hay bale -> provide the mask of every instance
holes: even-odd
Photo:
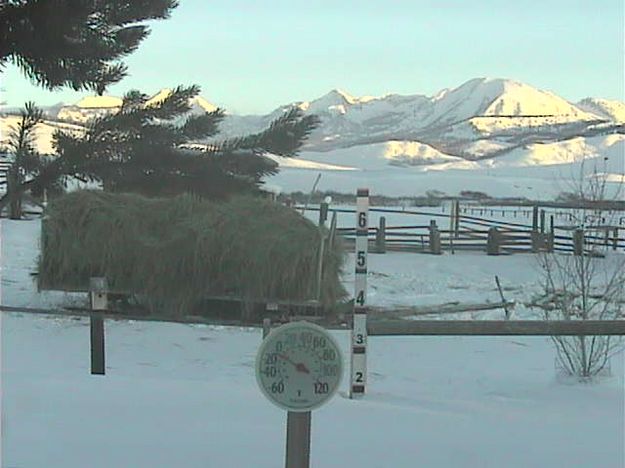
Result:
[[[87,290],[90,276],[106,276],[111,291],[145,296],[152,305],[183,311],[205,298],[213,296],[234,296],[250,300],[263,299],[302,301],[315,299],[317,287],[317,266],[321,236],[318,227],[291,209],[266,200],[247,197],[235,197],[225,202],[210,201],[187,195],[164,199],[148,198],[133,194],[114,194],[97,191],[78,191],[63,196],[48,206],[42,228],[39,280],[41,289]],[[345,256],[341,243],[325,248],[320,301],[326,305],[335,303],[346,295],[339,278]]]

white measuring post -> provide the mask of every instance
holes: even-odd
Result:
[[[366,358],[367,334],[367,316],[366,301],[368,253],[369,189],[357,189],[356,215],[355,266],[355,290],[351,342],[350,398],[357,398],[364,395],[366,386],[367,375]]]

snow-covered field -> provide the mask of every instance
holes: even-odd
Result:
[[[598,137],[573,139],[560,142],[528,145],[514,149],[498,157],[477,161],[470,161],[438,154],[431,155],[425,150],[425,156],[418,151],[413,154],[408,151],[398,154],[390,142],[357,146],[326,152],[303,152],[298,159],[276,158],[281,166],[280,172],[267,180],[270,184],[280,186],[283,192],[310,191],[318,174],[322,174],[316,190],[322,191],[330,190],[346,193],[354,193],[358,187],[368,187],[372,194],[398,196],[421,196],[430,190],[441,191],[451,196],[457,196],[463,190],[479,191],[495,197],[524,197],[535,200],[552,200],[563,192],[573,192],[582,172],[587,178],[595,169],[608,180],[608,197],[621,196],[622,178],[625,171],[625,135],[609,135]]]
[[[2,313],[2,466],[7,468],[158,467],[275,467],[283,465],[286,414],[266,401],[255,384],[253,362],[262,335],[257,329],[118,321],[106,321],[107,376],[89,375],[89,321]],[[371,337],[369,349],[370,384],[366,398],[357,401],[346,398],[347,382],[343,382],[341,394],[313,414],[311,465],[317,467],[625,467],[625,427],[624,354],[612,358],[611,375],[593,384],[564,383],[557,378],[553,348],[547,338]],[[370,256],[370,303],[379,305],[498,301],[493,277],[499,275],[509,297],[521,301],[530,296],[537,281],[534,260],[529,254],[494,258],[479,253],[433,256],[392,253]],[[36,262],[39,220],[16,222],[1,220],[0,225],[2,264],[2,304],[40,307],[84,299],[55,293],[37,294],[30,276]],[[347,364],[348,331],[334,331],[344,353]],[[475,314],[475,318],[501,316],[501,311]],[[515,313],[529,316],[531,312],[520,307]],[[345,277],[348,289],[353,278],[348,272]]]

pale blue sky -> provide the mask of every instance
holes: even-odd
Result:
[[[571,101],[590,96],[624,100],[624,0],[417,0],[381,1],[275,0],[264,2],[245,0],[183,0],[169,20],[151,23],[152,33],[126,61],[131,76],[110,88],[107,94],[122,96],[129,89],[137,88],[147,93],[182,84],[199,84],[206,99],[235,113],[265,113],[284,103],[317,98],[333,88],[340,88],[356,95],[380,95],[388,93],[433,95],[442,88],[458,86],[468,80],[480,76],[511,78],[554,92]],[[4,100],[11,106],[18,106],[29,99],[41,104],[77,101],[84,93],[44,91],[31,85],[16,68],[9,66],[1,76]]]

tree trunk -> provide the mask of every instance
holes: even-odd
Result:
[[[22,192],[17,175],[12,167],[7,174],[7,193],[9,197],[9,218],[13,220],[18,220],[22,218]]]

